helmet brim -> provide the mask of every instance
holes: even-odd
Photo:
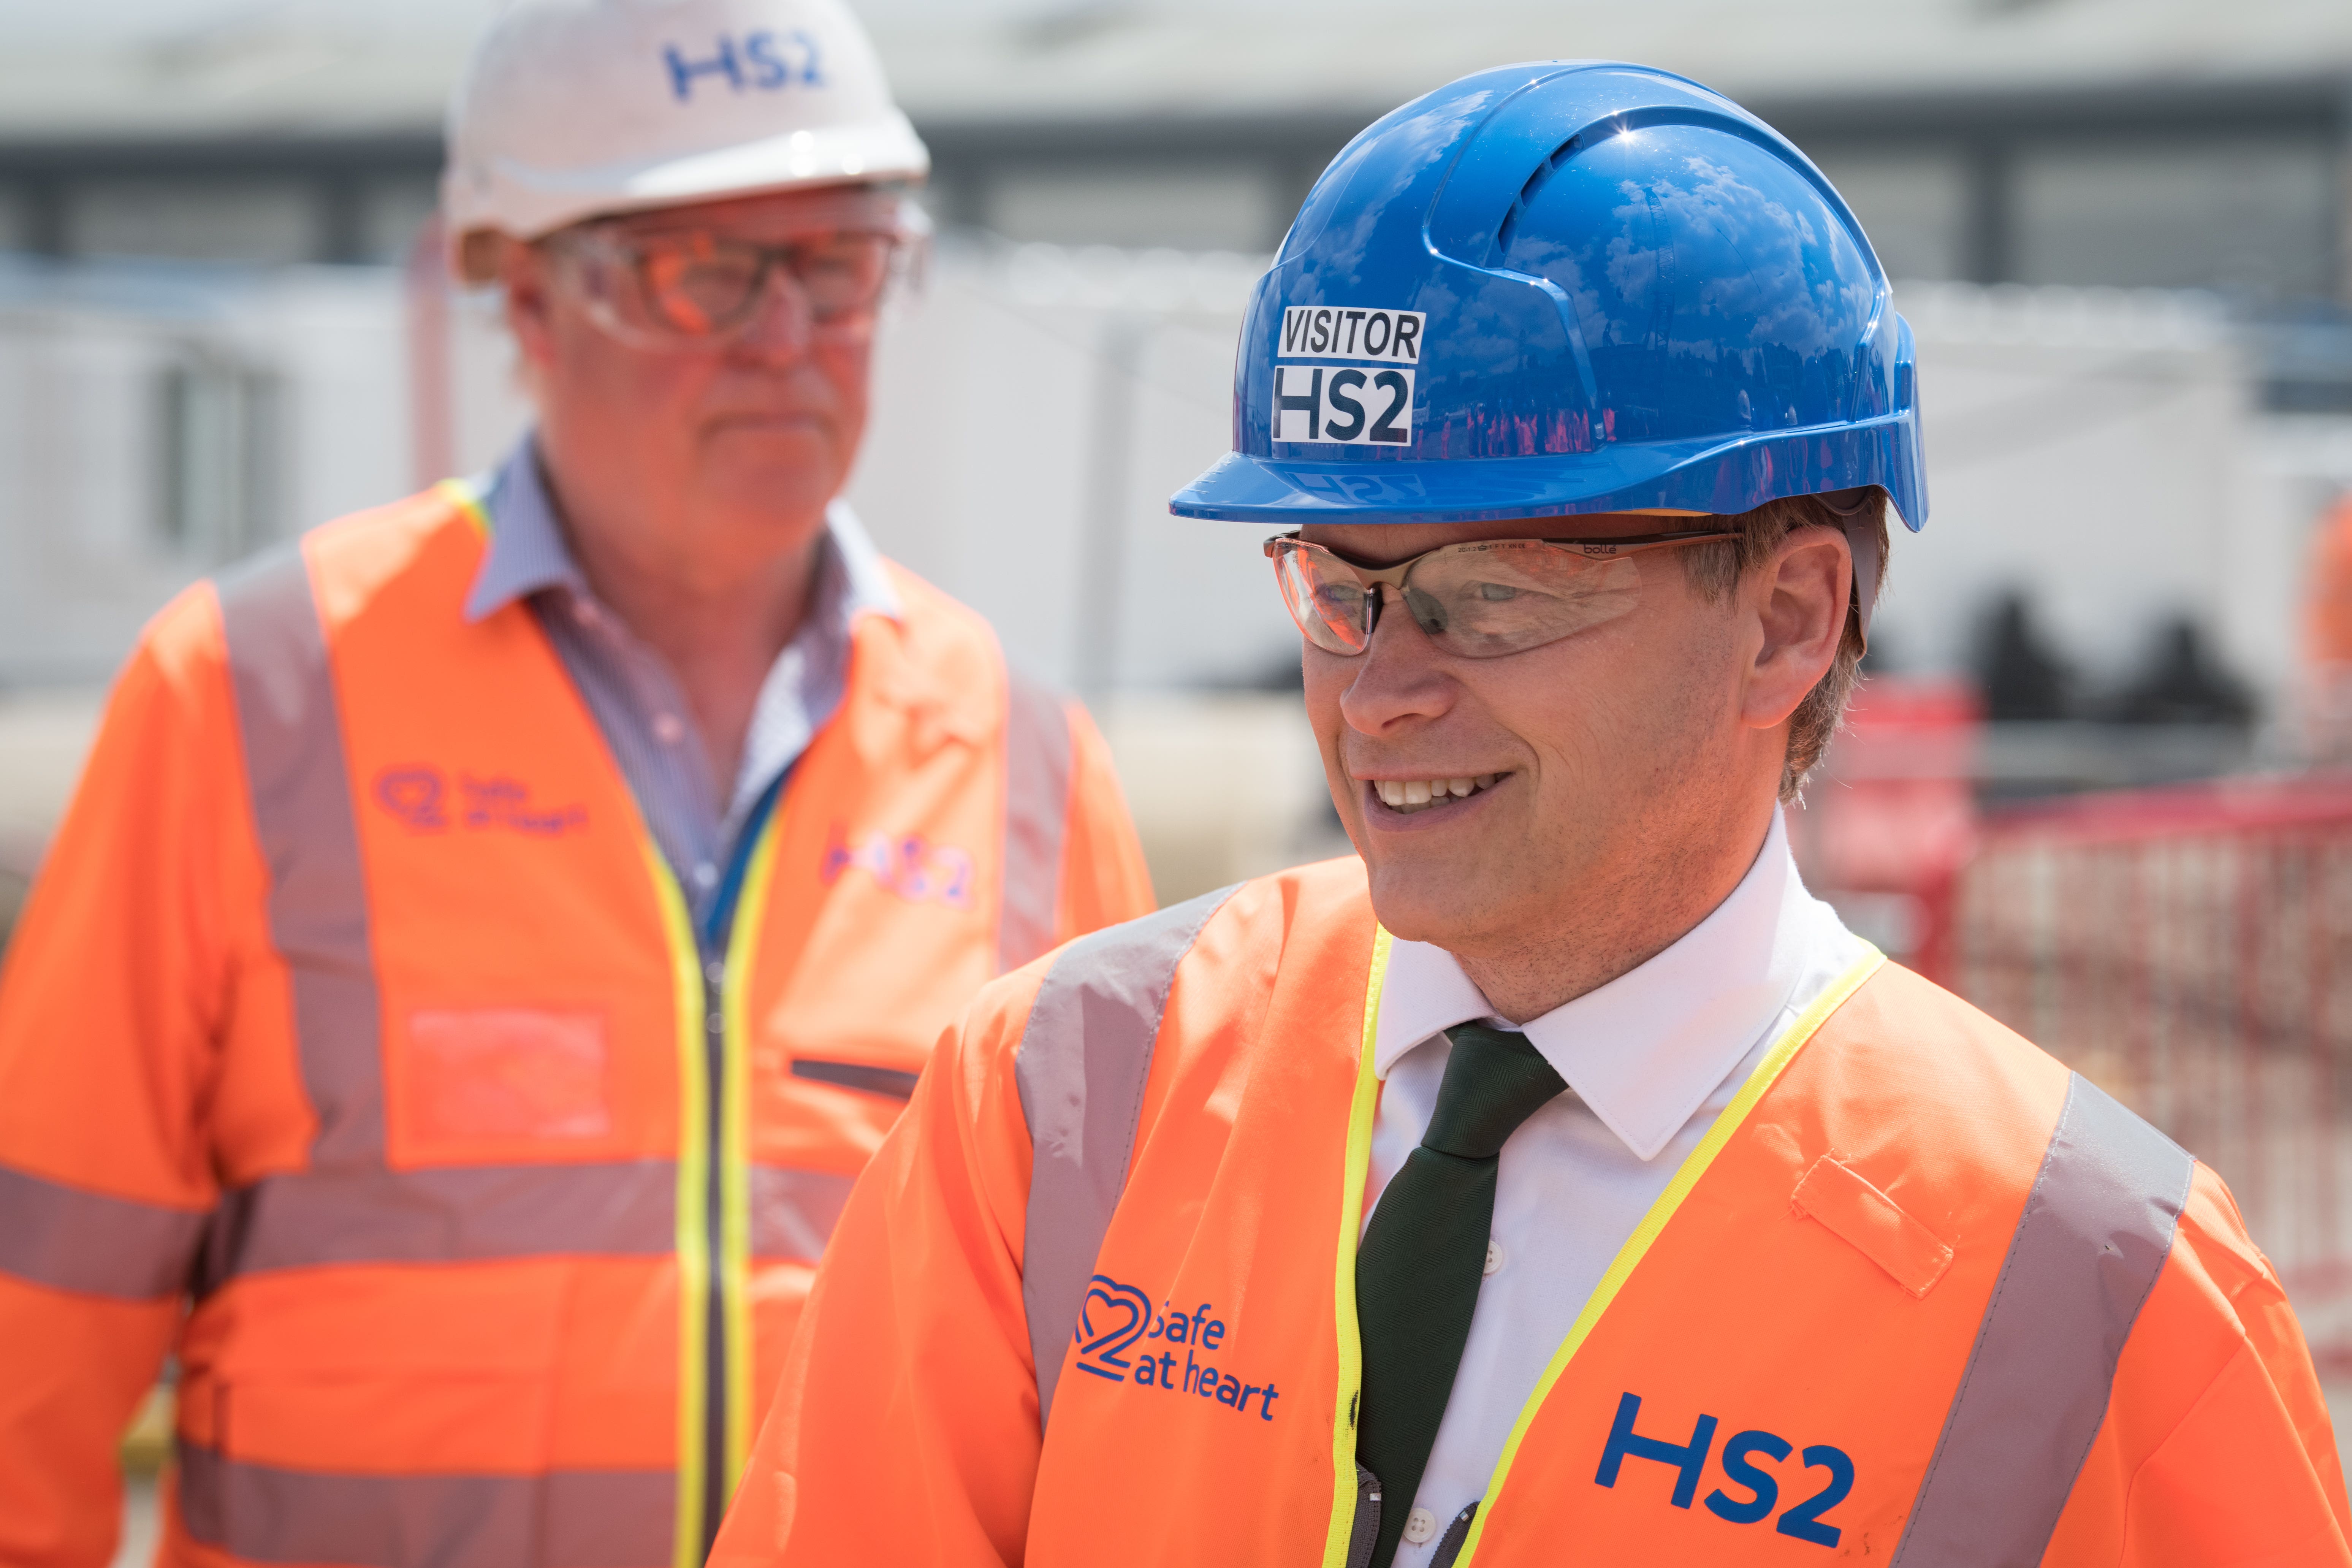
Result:
[[[1927,520],[1916,416],[1906,410],[1864,421],[1755,433],[1727,439],[1606,444],[1591,453],[1439,460],[1268,458],[1231,452],[1170,500],[1176,516],[1295,527],[1308,523],[1448,523],[1513,521],[1543,516],[1659,510],[1736,515],[1780,498],[1874,484],[1885,489],[1906,527],[1916,532]]]
[[[903,115],[895,114],[863,125],[788,132],[734,146],[615,166],[548,171],[500,159],[488,163],[488,189],[463,189],[453,170],[444,177],[444,198],[454,256],[461,256],[466,235],[490,228],[530,241],[588,218],[803,188],[852,184],[915,185],[928,177],[929,153]]]

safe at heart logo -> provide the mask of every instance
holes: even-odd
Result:
[[[1074,1331],[1076,1368],[1109,1382],[1210,1401],[1241,1416],[1255,1413],[1263,1422],[1274,1421],[1273,1405],[1281,1395],[1272,1382],[1258,1384],[1202,1357],[1223,1352],[1229,1328],[1212,1302],[1204,1301],[1186,1311],[1163,1301],[1156,1306],[1148,1291],[1097,1273],[1090,1279]]]

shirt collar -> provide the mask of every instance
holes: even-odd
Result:
[[[552,587],[584,595],[590,591],[564,537],[540,468],[534,435],[526,434],[495,471],[472,484],[489,525],[489,542],[467,598],[464,614],[469,623],[481,621],[514,601]],[[873,613],[901,620],[903,608],[885,562],[846,500],[836,499],[827,506],[827,558],[819,563],[814,620],[846,629],[859,614]]]
[[[488,527],[488,545],[466,600],[464,614],[469,623],[479,622],[515,601],[548,588],[564,587],[584,595],[587,586],[564,539],[539,468],[535,437],[528,433],[491,474],[471,483]]]
[[[1808,939],[1827,910],[1806,891],[1791,859],[1780,815],[1776,811],[1763,846],[1739,884],[1704,921],[1647,963],[1525,1025],[1526,1035],[1577,1095],[1640,1160],[1654,1158],[1746,1054],[1788,1001],[1803,972]],[[1400,940],[1392,942],[1375,1027],[1374,1067],[1383,1079],[1405,1054],[1447,1027],[1493,1016],[1493,1007],[1448,952],[1431,944]]]

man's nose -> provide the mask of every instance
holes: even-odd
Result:
[[[814,313],[805,290],[786,267],[779,266],[772,268],[761,283],[750,317],[736,337],[737,348],[777,363],[795,362],[808,352],[814,331]]]
[[[1400,594],[1395,600],[1385,599],[1365,652],[1349,661],[1349,680],[1340,699],[1341,714],[1350,728],[1366,734],[1379,734],[1402,721],[1433,719],[1449,710],[1460,691],[1455,682],[1437,666],[1435,644],[1405,609]]]

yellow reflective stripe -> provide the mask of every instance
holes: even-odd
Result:
[[[1524,1437],[1558,1380],[1629,1278],[1706,1172],[1796,1054],[1829,1016],[1885,963],[1885,956],[1874,948],[1820,995],[1769,1049],[1744,1086],[1717,1119],[1616,1256],[1519,1413],[1454,1566],[1468,1568]]]
[[[463,479],[448,479],[437,482],[433,489],[456,506],[486,540],[492,531],[490,521],[480,497],[470,483]]]
[[[752,1438],[754,1342],[751,1301],[750,1015],[748,1002],[760,929],[764,921],[783,810],[781,800],[769,813],[739,889],[726,960],[723,1004],[724,1065],[721,1190],[722,1291],[728,1370],[723,1491],[730,1496],[747,1464]]]
[[[1373,1066],[1379,1009],[1393,939],[1384,928],[1376,928],[1361,1028],[1359,1066],[1352,1100],[1344,1165],[1339,1231],[1335,1267],[1335,1331],[1338,1371],[1333,1434],[1334,1505],[1323,1561],[1324,1568],[1344,1568],[1353,1524],[1357,1495],[1355,1408],[1362,1372],[1353,1278],[1379,1086]]]
[[[698,948],[684,897],[658,848],[647,838],[642,841],[671,953],[678,1047],[679,1144],[677,1163],[676,1246],[679,1299],[677,1490],[673,1552],[673,1568],[701,1568],[705,1456],[706,1327],[710,1273],[706,1226],[706,1191],[710,1152],[707,1134],[709,1085],[705,1063],[703,1015],[706,1004]]]

